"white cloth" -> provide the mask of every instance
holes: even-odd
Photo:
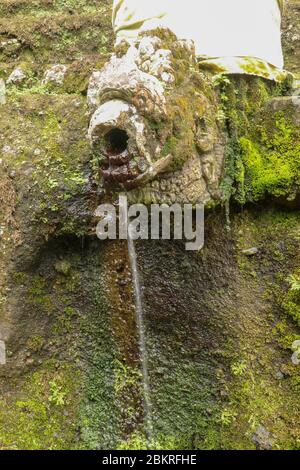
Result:
[[[173,31],[179,39],[192,39],[195,43],[197,55],[211,58],[230,57],[248,57],[260,59],[280,69],[283,69],[283,58],[281,42],[281,16],[282,0],[141,0],[114,0],[113,24],[117,37],[124,37],[128,39],[135,39],[141,30],[148,30],[160,26],[167,27]]]

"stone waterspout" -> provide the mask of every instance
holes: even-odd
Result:
[[[88,134],[101,170],[101,186],[112,191],[128,191],[132,200],[147,203],[163,202],[168,203],[181,202],[214,204],[222,200],[220,185],[224,172],[224,148],[226,141],[226,132],[220,111],[223,105],[215,91],[213,77],[218,73],[255,75],[274,80],[284,80],[287,75],[282,69],[283,65],[280,32],[282,2],[268,0],[264,3],[232,0],[225,2],[216,18],[213,13],[221,3],[191,1],[185,6],[181,2],[175,12],[167,1],[163,2],[144,3],[126,0],[119,0],[114,3],[113,23],[117,38],[114,55],[101,71],[94,72],[90,80],[88,91],[88,100],[91,116]],[[215,43],[212,32],[217,27],[222,29],[223,41]],[[239,39],[235,41],[225,32],[230,26],[239,33]],[[267,44],[258,38],[267,32],[270,39]],[[234,17],[235,23],[240,22],[244,28],[231,25]],[[259,24],[253,25],[253,18],[259,18]],[[194,26],[198,18],[201,25]]]
[[[223,141],[222,132],[216,118],[218,111],[218,104],[214,94],[207,92],[213,85],[201,75],[197,69],[194,45],[189,41],[179,41],[171,31],[164,29],[159,29],[148,34],[141,35],[136,43],[130,46],[125,42],[119,44],[116,48],[116,53],[101,71],[92,74],[88,91],[88,101],[91,111],[89,136],[100,165],[103,187],[118,191],[126,190],[139,202],[183,202],[210,201],[220,196],[218,188],[223,166]]]

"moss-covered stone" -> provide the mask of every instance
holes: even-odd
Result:
[[[299,151],[299,137],[300,129],[297,117],[299,109],[299,102],[295,96],[287,96],[291,93],[290,82],[288,81],[280,85],[258,78],[254,79],[249,77],[229,79],[229,77],[221,78],[215,83],[219,87],[223,113],[223,118],[226,123],[229,135],[223,185],[225,198],[233,194],[236,201],[242,204],[270,198],[281,202],[285,201],[289,202],[296,201],[299,193],[300,158]]]
[[[68,364],[62,365],[57,369],[54,364],[50,363],[25,376],[21,387],[19,383],[17,391],[13,396],[5,395],[0,402],[0,421],[1,425],[0,438],[0,449],[5,450],[15,450],[68,449],[73,448],[76,441],[76,431],[75,418],[76,408],[79,398],[78,392],[79,382],[77,372]]]
[[[241,137],[239,142],[241,147],[242,162],[244,166],[244,174],[243,189],[246,199],[251,199],[257,201],[262,199],[269,195],[277,198],[285,196],[291,200],[295,199],[299,191],[300,181],[300,154],[299,129],[288,119],[290,114],[278,114],[274,118],[274,128],[270,130],[260,124],[253,130],[254,142],[246,137]]]
[[[110,11],[105,4],[89,10],[80,11],[76,9],[70,13],[65,10],[34,13],[16,15],[12,17],[0,17],[0,64],[3,69],[3,63],[21,61],[42,64],[62,62],[69,63],[84,56],[99,53],[106,53],[111,50],[113,42],[110,21]]]
[[[299,54],[300,46],[300,15],[299,4],[298,0],[286,0],[285,5],[283,20],[283,43],[285,63],[285,68],[298,76],[300,73],[300,58]]]
[[[26,90],[20,92],[12,90],[7,105],[3,107],[1,115],[3,132],[1,136],[2,160],[6,172],[14,175],[14,184],[28,194],[28,199],[19,208],[19,212],[31,210],[32,228],[39,226],[37,230],[41,232],[41,225],[51,231],[50,225],[56,224],[65,219],[66,224],[62,230],[74,230],[77,216],[72,207],[80,193],[85,200],[86,194],[90,191],[88,178],[89,170],[88,163],[90,156],[90,148],[86,137],[87,125],[87,118],[84,112],[85,105],[80,97],[68,95],[55,96],[46,94],[30,94]],[[91,214],[87,206],[88,200],[81,204],[81,214],[78,220],[78,231],[84,230],[84,225]],[[59,216],[61,210],[65,211],[65,216]]]

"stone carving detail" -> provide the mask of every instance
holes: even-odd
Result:
[[[173,33],[166,29],[158,29],[140,35],[135,43],[130,45],[121,40],[116,46],[116,52],[101,71],[94,72],[90,80],[88,92],[88,101],[91,111],[89,134],[95,153],[99,160],[103,186],[109,190],[122,191],[126,190],[133,200],[148,202],[201,202],[208,203],[220,197],[219,184],[222,174],[224,141],[217,122],[218,104],[210,80],[198,71],[194,47],[191,41],[179,41]]]

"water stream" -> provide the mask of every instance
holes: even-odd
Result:
[[[131,268],[135,297],[136,322],[139,336],[139,347],[141,366],[143,386],[143,390],[145,422],[145,429],[147,438],[148,448],[151,444],[153,431],[152,416],[152,411],[149,376],[148,363],[148,356],[145,335],[145,326],[140,281],[138,269],[136,252],[134,242],[130,235],[130,230],[128,230],[128,249]]]

